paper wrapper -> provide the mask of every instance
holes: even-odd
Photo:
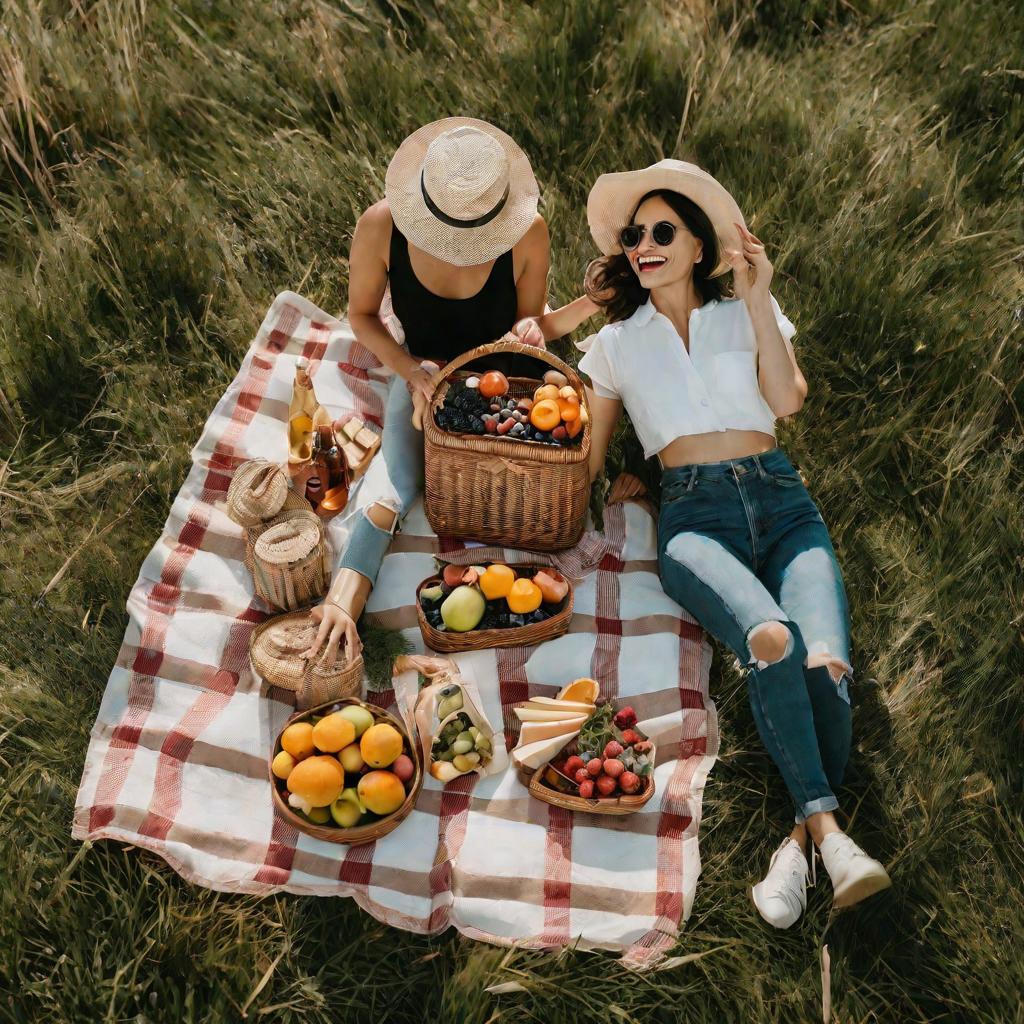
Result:
[[[434,777],[445,783],[467,772],[461,772],[449,762],[436,762],[447,766],[435,772],[432,751],[434,742],[445,724],[462,714],[489,739],[492,747],[491,757],[486,763],[482,762],[468,770],[485,776],[504,771],[508,764],[508,757],[501,734],[495,743],[495,731],[481,709],[483,704],[476,684],[460,675],[458,666],[450,659],[415,655],[396,658],[394,686],[396,697],[405,719],[414,719],[424,764]],[[462,707],[438,720],[437,711],[441,692],[451,686],[459,687],[463,698]],[[431,681],[419,690],[419,678],[421,674]]]

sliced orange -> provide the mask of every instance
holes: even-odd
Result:
[[[560,691],[557,699],[574,701],[591,704],[596,704],[600,693],[599,683],[595,679],[583,677],[575,680]]]

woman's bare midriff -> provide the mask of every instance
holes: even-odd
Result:
[[[697,463],[708,463],[742,458],[755,454],[763,454],[777,446],[775,438],[763,432],[742,430],[726,430],[726,431],[679,437],[674,440],[658,454],[664,468],[669,468]]]

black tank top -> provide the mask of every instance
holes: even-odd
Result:
[[[393,222],[389,255],[389,281],[393,311],[403,326],[408,352],[418,358],[446,362],[474,347],[496,340],[511,329],[516,320],[517,296],[511,249],[497,258],[485,283],[479,292],[469,298],[457,299],[441,297],[425,288],[415,275],[409,258],[408,241]],[[516,356],[490,356],[472,364],[472,368],[497,369],[509,375],[536,376],[540,365],[536,361]]]

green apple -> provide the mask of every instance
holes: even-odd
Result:
[[[365,808],[360,799],[356,788],[351,787],[344,790],[335,802],[330,806],[330,815],[338,826],[345,828],[353,827],[357,823],[364,812]]]
[[[373,714],[367,709],[359,705],[347,705],[338,713],[343,717],[352,723],[356,731],[357,740],[369,727],[373,725],[375,720]]]
[[[440,584],[420,590],[420,597],[421,603],[424,601],[431,602],[435,602],[443,596],[443,590]]]
[[[441,616],[447,628],[459,632],[471,631],[477,627],[485,613],[486,603],[482,593],[476,588],[465,584],[454,589],[441,605]]]
[[[330,820],[331,816],[329,807],[312,807],[306,815],[307,818],[315,824],[320,825],[325,824]]]

